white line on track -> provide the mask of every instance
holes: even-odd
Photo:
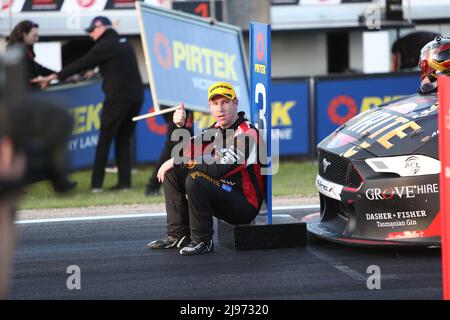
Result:
[[[320,260],[326,263],[353,279],[357,281],[361,281],[366,282],[367,278],[366,276],[353,269],[347,265],[326,254],[325,253],[315,249],[308,245],[307,250],[308,252],[315,256]]]
[[[149,214],[140,214],[118,215],[92,216],[78,217],[61,218],[47,219],[38,219],[24,220],[16,221],[17,224],[28,224],[45,223],[60,222],[83,221],[99,220],[118,219],[134,218],[155,217],[159,217],[166,216],[166,213],[153,213]]]
[[[62,222],[85,221],[101,220],[116,219],[127,219],[138,218],[157,217],[161,217],[166,216],[165,212],[161,213],[140,214],[118,215],[93,216],[79,217],[58,218],[48,219],[38,219],[24,220],[16,221],[16,224],[34,224],[43,223]],[[317,209],[318,211],[320,207],[317,205],[307,205],[303,206],[285,206],[273,207],[273,211],[298,210],[312,210]]]
[[[303,205],[301,206],[281,206],[273,207],[273,211],[292,210],[316,210],[314,209],[320,210],[320,205]]]

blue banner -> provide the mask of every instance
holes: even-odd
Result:
[[[67,149],[69,154],[70,164],[70,169],[75,170],[92,166],[95,156],[95,154],[101,122],[101,112],[103,105],[104,94],[101,89],[101,82],[90,82],[79,85],[67,87],[68,88],[61,87],[45,92],[50,96],[63,98],[68,103],[69,111],[73,117],[74,123],[74,127],[70,138],[67,145]],[[112,154],[111,150],[110,159]]]
[[[309,84],[307,80],[301,81],[278,82],[273,83],[271,91],[272,99],[271,121],[272,125],[272,136],[279,139],[280,155],[308,155],[310,151],[309,104]]]
[[[317,137],[316,144],[318,143],[349,119],[373,106],[376,106],[400,97],[418,92],[420,76],[416,74],[394,75],[379,76],[375,75],[371,77],[356,77],[349,79],[348,77],[328,79],[325,78],[316,80],[315,91],[316,107],[316,133]]]
[[[60,86],[47,90],[45,94],[51,97],[57,97],[67,101],[69,111],[73,117],[74,123],[72,134],[67,144],[67,149],[69,156],[71,171],[92,167],[94,161],[100,126],[104,95],[102,91],[100,81],[92,81],[76,85]],[[147,163],[156,161],[159,157],[161,151],[166,138],[167,131],[165,122],[162,116],[158,116],[137,122],[135,138],[135,142],[134,159],[136,163]],[[148,87],[145,90],[144,102],[140,114],[144,114],[154,110],[150,91]],[[114,160],[114,143],[113,141],[109,155],[109,160]]]
[[[156,108],[160,105],[175,106],[183,101],[186,108],[201,111],[208,112],[207,89],[212,83],[219,81],[226,81],[232,83],[236,90],[240,104],[240,109],[248,114],[250,109],[248,82],[245,64],[245,56],[240,29],[223,23],[210,24],[207,20],[188,14],[176,11],[171,11],[149,6],[143,3],[138,3],[137,7],[141,17],[142,30],[141,35],[144,47],[144,53],[148,62],[149,74],[153,100]]]
[[[271,109],[272,139],[279,138],[279,151],[281,156],[298,155],[308,155],[310,151],[309,100],[309,84],[306,78],[305,80],[288,80],[280,82],[273,82],[271,88],[271,94],[272,98]],[[201,130],[205,129],[213,124],[215,120],[210,113],[194,112],[194,123],[197,128]],[[272,129],[278,129],[277,131]]]
[[[397,97],[417,92],[419,78],[417,74],[400,75],[386,75],[373,77],[320,79],[316,81],[316,126],[318,141],[324,138],[344,122],[358,113],[367,109],[372,106],[387,102]],[[309,83],[307,79],[278,81],[271,85],[271,121],[272,129],[278,129],[280,155],[307,155],[316,144],[309,135],[310,118],[309,109]],[[101,82],[97,81],[74,86],[66,86],[47,91],[46,94],[63,98],[69,105],[69,109],[74,119],[74,126],[72,135],[67,145],[72,170],[92,167],[94,159],[100,125],[100,118],[104,96],[101,89]],[[166,125],[162,115],[137,122],[137,126],[135,138],[135,162],[140,163],[147,163],[157,161],[166,138]],[[194,120],[200,128],[205,128],[215,121],[210,114],[194,112]],[[147,86],[145,93],[145,100],[140,114],[144,114],[154,109],[150,92]],[[113,144],[109,159],[113,159]]]

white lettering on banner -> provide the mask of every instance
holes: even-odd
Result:
[[[272,130],[272,137],[273,139],[288,140],[292,140],[293,138],[293,129],[291,128],[286,128],[284,129]]]
[[[202,90],[207,90],[209,86],[211,86],[214,82],[214,81],[207,79],[203,78],[199,78],[193,77],[192,79],[193,85],[194,87],[199,89]]]
[[[78,139],[76,139],[68,141],[67,146],[67,148],[66,148],[68,152],[72,152],[76,150],[77,148],[78,143]]]
[[[66,150],[69,152],[75,152],[78,150],[83,150],[89,148],[94,148],[97,146],[98,140],[98,134],[92,134],[90,135],[76,138],[68,141],[66,145]]]
[[[97,146],[98,139],[98,135],[97,134],[95,135],[91,135],[81,138],[80,139],[80,149],[84,149]]]

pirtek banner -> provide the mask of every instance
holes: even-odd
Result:
[[[440,201],[442,229],[441,242],[442,240],[443,290],[445,300],[450,300],[450,149],[449,145],[450,137],[450,77],[443,76],[439,78],[438,94],[439,96],[439,113],[438,117],[439,125],[439,157],[441,162],[440,183]]]
[[[47,92],[48,96],[60,97],[69,103],[69,111],[73,117],[74,123],[72,134],[67,144],[67,149],[70,161],[70,169],[75,170],[92,166],[94,160],[101,122],[101,113],[103,105],[104,95],[101,89],[101,84],[98,80],[62,89],[57,87]],[[110,160],[113,153],[110,151]]]
[[[182,100],[187,108],[200,111],[208,111],[207,94],[207,88],[213,83],[219,81],[226,81],[232,83],[236,89],[239,101],[240,109],[248,114],[250,109],[248,83],[244,58],[245,57],[240,29],[232,26],[220,23],[212,25],[206,20],[189,14],[161,9],[137,2],[137,9],[141,27],[141,36],[144,48],[154,105],[157,111],[160,105],[177,106]]]

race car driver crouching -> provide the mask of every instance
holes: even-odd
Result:
[[[232,224],[248,224],[255,218],[261,208],[265,189],[260,162],[257,156],[259,138],[258,131],[245,117],[244,112],[238,112],[238,101],[235,90],[231,84],[226,82],[218,82],[208,88],[209,109],[216,122],[199,136],[191,138],[178,162],[174,157],[166,161],[158,170],[158,178],[163,185],[167,215],[167,233],[163,238],[147,243],[151,249],[181,248],[179,254],[184,255],[197,255],[212,252],[214,248],[213,239],[213,216]],[[181,102],[180,109],[174,112],[173,121],[180,128],[184,125],[185,117],[184,106]]]

